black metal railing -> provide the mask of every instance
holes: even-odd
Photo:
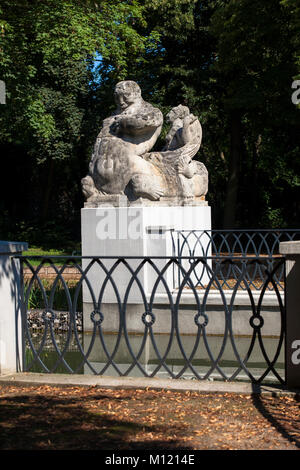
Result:
[[[209,258],[184,259],[189,263],[188,269],[183,268],[182,259],[175,257],[136,258],[132,257],[30,257],[20,256],[23,285],[23,370],[41,372],[88,373],[104,375],[130,375],[154,377],[236,380],[250,380],[254,382],[273,381],[285,383],[284,357],[285,319],[284,294],[279,290],[275,279],[276,273],[284,267],[284,258],[276,259],[271,272],[259,257],[217,258],[212,269]],[[264,273],[264,281],[259,292],[254,291],[247,275],[250,264],[260,266]],[[204,268],[210,276],[205,289],[199,289],[193,279],[193,274],[198,267]],[[229,264],[236,273],[234,284],[229,291],[222,283],[220,275]],[[42,268],[50,264],[56,276],[50,281],[42,278]],[[181,271],[181,283],[173,289],[172,274],[174,267]],[[273,287],[273,306],[270,311],[269,284]],[[65,273],[70,273],[70,266],[74,271],[74,282],[66,278]],[[24,267],[31,273],[24,277]],[[244,289],[240,298],[242,285]]]
[[[260,290],[262,284],[265,280],[265,267],[268,271],[272,271],[279,253],[279,242],[296,240],[300,240],[300,229],[275,229],[273,230],[267,229],[251,230],[171,230],[173,245],[173,255],[179,258],[190,257],[191,262],[196,257],[212,257],[212,271],[214,271],[215,258],[222,256],[229,257],[245,257],[254,256],[262,258],[260,265],[250,265],[247,274],[247,279],[253,289]],[[228,265],[224,271],[220,272],[220,276],[224,285],[229,288],[233,280],[237,279],[238,273],[235,272],[234,265]],[[197,280],[197,285],[203,287],[207,284],[207,273],[205,269],[199,270],[194,273]],[[284,289],[284,271],[283,266],[274,275],[274,279],[277,285],[280,289]],[[181,273],[178,269],[175,277],[180,285]],[[269,285],[268,290],[273,289]]]

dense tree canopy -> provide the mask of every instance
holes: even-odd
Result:
[[[71,0],[48,0],[44,1],[34,0],[3,0],[0,7],[1,28],[0,43],[0,76],[7,86],[6,105],[1,107],[0,122],[0,142],[3,152],[3,169],[8,177],[1,191],[2,225],[17,220],[26,225],[28,220],[33,219],[33,233],[36,224],[56,222],[59,217],[65,225],[66,217],[71,221],[81,204],[80,178],[86,171],[85,157],[90,142],[101,117],[94,114],[93,68],[95,59],[100,56],[111,65],[113,79],[121,79],[126,77],[128,59],[140,54],[153,40],[151,34],[140,36],[133,25],[144,22],[141,7],[136,1],[106,0],[100,2]]]
[[[299,194],[300,154],[299,107],[291,101],[293,81],[300,77],[300,1],[272,0],[265,2],[254,0],[105,0],[94,1],[74,0],[2,0],[0,7],[0,79],[6,83],[6,105],[0,105],[0,142],[4,183],[0,190],[0,201],[2,238],[30,237],[32,241],[49,240],[55,244],[61,237],[79,239],[81,196],[80,180],[86,173],[91,147],[103,118],[109,114],[113,105],[112,88],[118,80],[126,78],[139,81],[146,99],[159,106],[164,113],[179,103],[188,105],[193,113],[199,116],[204,130],[203,144],[197,157],[207,165],[210,176],[208,200],[212,207],[214,228],[299,227]],[[53,225],[59,239],[53,238]]]
[[[297,43],[299,30],[296,26],[296,13],[278,0],[263,2],[256,0],[177,1],[171,0],[160,2],[153,0],[148,7],[147,23],[160,32],[160,48],[157,52],[157,57],[151,58],[151,70],[139,79],[144,83],[150,75],[152,88],[156,77],[157,102],[164,106],[172,105],[174,98],[189,105],[200,117],[204,128],[203,148],[199,155],[210,171],[210,188],[209,197],[213,210],[215,226],[231,227],[278,227],[299,225],[299,172],[300,168],[299,147],[299,110],[291,101],[291,85],[299,70],[297,59]],[[178,27],[176,18],[185,18]],[[155,14],[159,9],[159,20]]]

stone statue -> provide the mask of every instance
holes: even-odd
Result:
[[[167,116],[167,121],[172,125],[166,139],[166,145],[162,151],[151,151],[159,136],[163,125],[163,116],[160,110],[142,99],[140,87],[133,81],[122,81],[116,85],[114,95],[117,108],[114,113],[103,121],[103,126],[97,137],[90,163],[88,175],[82,179],[82,187],[88,206],[99,205],[107,201],[113,202],[118,200],[117,196],[126,196],[129,204],[133,204],[142,197],[142,203],[153,204],[157,201],[169,205],[181,205],[199,203],[203,203],[208,186],[208,176],[206,168],[202,163],[192,160],[200,147],[202,138],[202,129],[199,121],[194,115],[190,113],[188,107],[180,105],[172,109]]]

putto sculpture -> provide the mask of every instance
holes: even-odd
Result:
[[[198,118],[191,114],[188,107],[180,105],[171,109],[166,118],[171,126],[166,138],[166,146],[160,151],[151,151],[160,135],[163,123],[163,115],[159,109],[144,101],[141,95],[141,90],[136,82],[127,80],[118,83],[115,88],[114,95],[117,108],[114,113],[103,121],[103,126],[97,137],[89,166],[89,173],[82,181],[82,187],[86,200],[86,206],[96,206],[109,201],[113,203],[118,200],[118,196],[127,196],[128,206],[140,201],[144,204],[188,205],[205,204],[205,198],[208,188],[208,173],[203,163],[192,160],[200,148],[202,137],[202,129]]]

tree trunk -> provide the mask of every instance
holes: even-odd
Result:
[[[258,135],[256,142],[253,144],[252,161],[251,171],[249,181],[249,189],[248,189],[250,205],[249,210],[249,217],[250,227],[257,227],[258,221],[258,213],[257,209],[259,201],[258,198],[258,175],[257,171],[261,144],[262,139],[261,135]]]
[[[43,204],[42,211],[42,222],[44,223],[46,222],[48,218],[49,208],[49,204],[51,193],[53,181],[54,167],[54,161],[52,157],[49,162],[48,171],[46,177],[46,186],[44,194]]]
[[[235,228],[236,218],[236,211],[238,190],[239,186],[240,166],[242,147],[242,135],[241,116],[240,112],[232,112],[230,118],[231,147],[230,152],[228,166],[229,173],[226,192],[224,214],[223,225],[224,229],[230,229]]]

